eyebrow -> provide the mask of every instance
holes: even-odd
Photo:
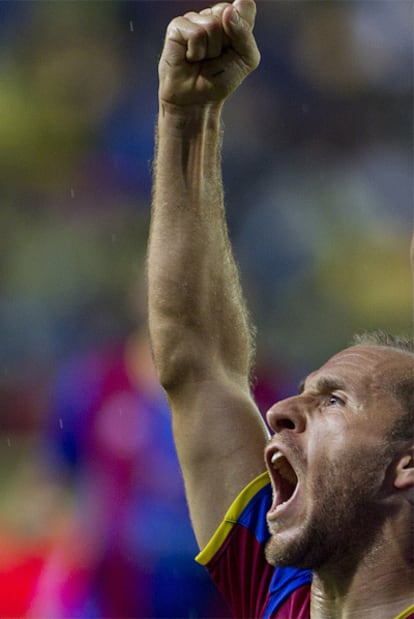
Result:
[[[320,377],[316,382],[314,388],[317,392],[325,394],[339,389],[342,390],[347,390],[346,383],[342,379],[327,377]],[[302,379],[299,384],[298,389],[298,393],[301,394],[303,393],[305,387],[306,379]]]

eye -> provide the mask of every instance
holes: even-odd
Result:
[[[345,404],[344,400],[338,396],[333,394],[329,396],[327,402],[329,406],[334,406],[338,405],[341,406]]]

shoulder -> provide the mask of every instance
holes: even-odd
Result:
[[[274,617],[284,617],[285,609],[289,609],[292,614],[285,617],[309,618],[309,595],[311,577],[310,573],[292,568],[275,568],[266,561],[264,550],[269,534],[266,523],[266,514],[271,505],[272,493],[268,474],[264,473],[248,484],[233,503],[210,541],[197,557],[197,561],[206,566],[216,584],[223,594],[232,610],[237,616]],[[302,607],[308,614],[297,614]]]

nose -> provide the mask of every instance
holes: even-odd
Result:
[[[299,396],[295,396],[281,401],[273,405],[266,414],[267,421],[270,427],[274,432],[279,433],[283,431],[290,431],[298,433],[304,432],[306,428],[306,419],[303,408],[303,404],[299,400]]]

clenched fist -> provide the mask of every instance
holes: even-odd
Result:
[[[169,24],[159,65],[159,76],[160,80],[159,95],[160,103],[181,107],[223,102],[240,84],[248,74],[256,68],[260,60],[260,55],[253,35],[256,7],[254,0],[234,0],[233,4],[226,2],[220,3],[199,12],[191,12],[176,18]]]

